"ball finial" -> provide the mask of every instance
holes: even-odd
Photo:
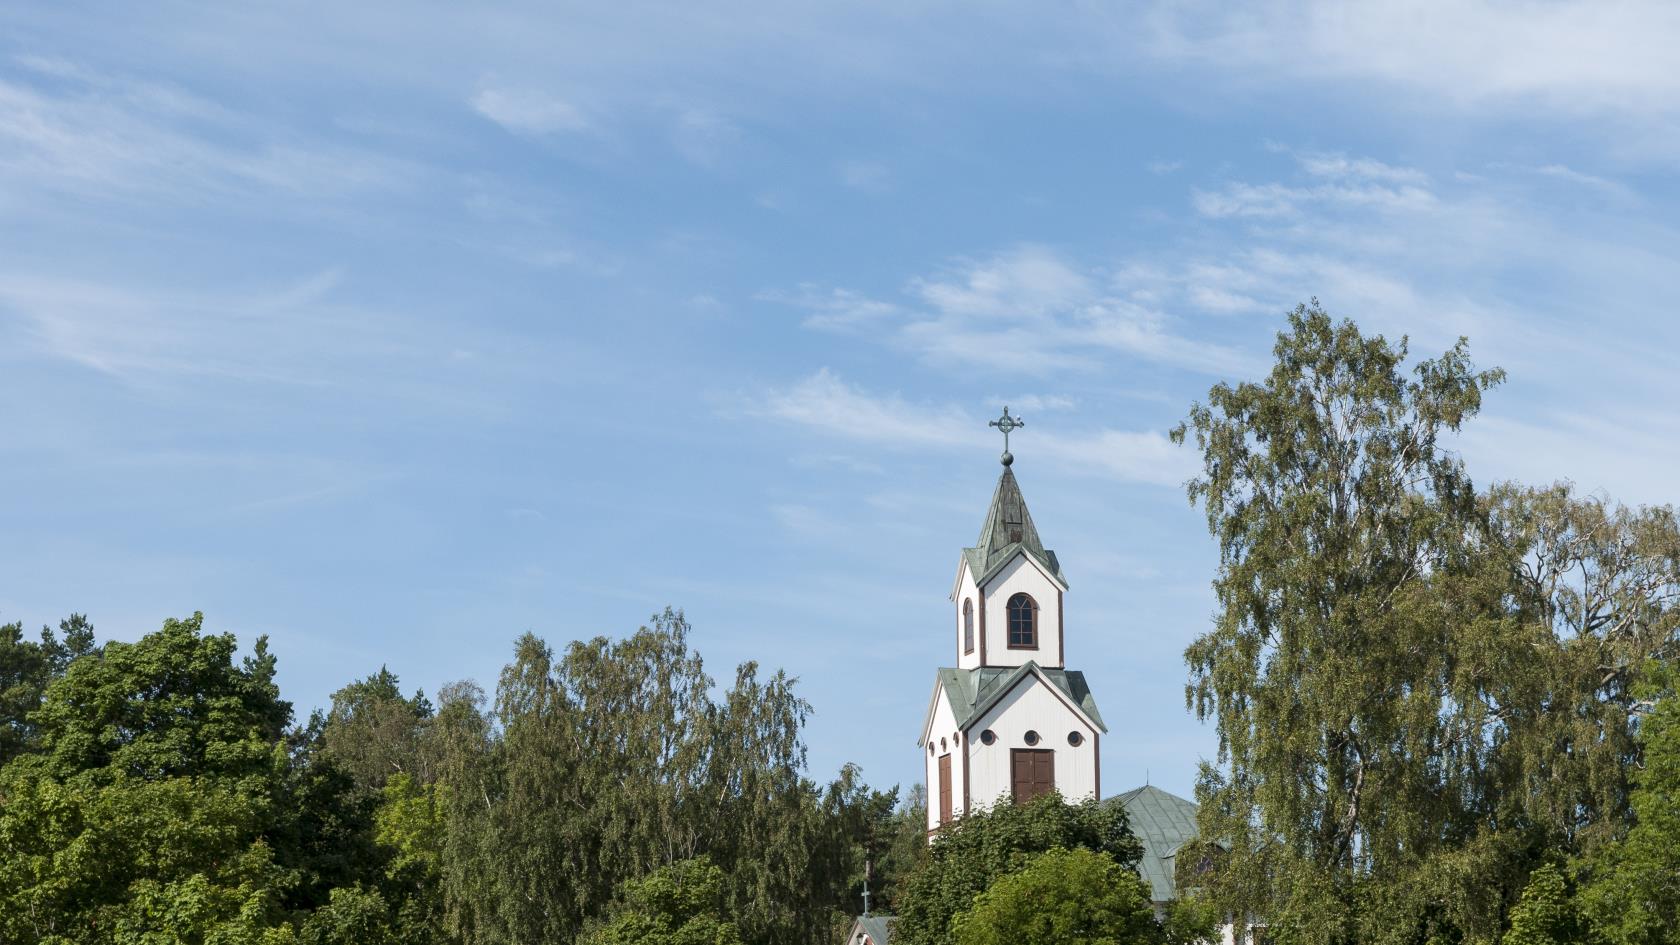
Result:
[[[1011,466],[1013,462],[1013,454],[1006,449],[1000,456],[1000,463],[1005,467]]]

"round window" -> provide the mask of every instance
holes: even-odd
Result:
[[[947,750],[947,745],[946,740],[942,738],[940,742],[940,750]]]
[[[1025,743],[1030,746],[1038,745],[1040,738],[1036,731],[1029,730],[1025,733],[1024,738]]]
[[[983,744],[988,746],[994,744],[996,740],[996,735],[992,730],[986,729],[980,734],[980,738]]]
[[[1082,734],[1076,731],[1071,731],[1068,735],[1068,743],[1072,746],[1077,747],[1082,744],[1083,738]]]

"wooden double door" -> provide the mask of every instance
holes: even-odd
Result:
[[[1055,787],[1054,764],[1054,749],[1012,749],[1011,754],[1011,778],[1013,799],[1017,803],[1022,803],[1051,792]]]

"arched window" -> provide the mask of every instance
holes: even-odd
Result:
[[[1018,593],[1010,598],[1007,604],[1008,644],[1009,648],[1030,649],[1037,649],[1037,614],[1038,608],[1035,601],[1026,593]]]
[[[972,599],[965,599],[963,607],[964,645],[964,654],[973,653],[975,644],[974,633],[974,620]]]

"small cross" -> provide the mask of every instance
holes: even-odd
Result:
[[[1012,457],[1009,451],[1009,434],[1016,429],[1024,427],[1024,422],[1021,418],[1012,417],[1006,405],[1001,418],[989,422],[988,426],[998,428],[1004,434],[1004,465],[1009,465]]]

